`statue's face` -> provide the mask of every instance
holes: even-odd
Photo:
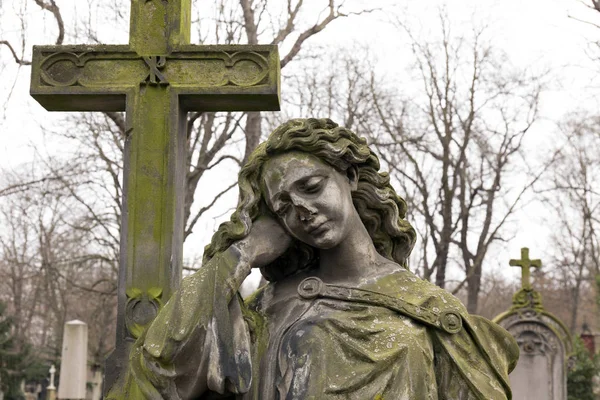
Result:
[[[266,202],[272,211],[278,215],[282,224],[292,236],[311,246],[321,249],[331,249],[343,241],[354,226],[360,220],[352,202],[351,193],[356,187],[356,176],[352,172],[346,176],[314,156],[300,152],[289,152],[270,159],[263,168],[263,179]]]

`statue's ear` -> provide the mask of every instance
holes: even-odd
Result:
[[[358,184],[358,170],[357,166],[353,165],[352,165],[346,170],[346,174],[348,178],[351,187],[351,191],[353,191],[357,190]]]

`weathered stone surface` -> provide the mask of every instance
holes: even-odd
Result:
[[[81,45],[77,46],[34,46],[32,69],[31,95],[49,111],[126,111],[127,96],[140,97],[139,88],[154,86],[164,89],[164,95],[175,96],[184,110],[221,111],[271,111],[279,109],[279,63],[277,47],[267,45],[242,46],[238,45],[209,46],[187,45],[167,54],[155,56],[141,56],[128,46],[112,45],[94,46]],[[166,105],[174,102],[169,98]]]
[[[521,353],[515,370],[510,374],[510,379],[514,400],[528,400],[532,399],[567,400],[567,376],[568,360],[572,350],[572,343],[569,331],[559,319],[544,309],[540,293],[533,289],[530,280],[529,268],[533,266],[541,268],[541,260],[529,260],[529,253],[527,248],[522,248],[522,260],[510,260],[510,266],[522,266],[522,287],[513,297],[513,305],[509,311],[498,316],[493,320],[508,331],[516,339]]]
[[[64,329],[60,371],[60,380],[58,388],[58,399],[86,399],[87,367],[88,335],[88,327],[84,322],[77,320],[66,322]]]
[[[510,376],[514,400],[546,399],[551,400],[567,400],[566,380],[568,364],[568,356],[572,353],[571,339],[567,330],[556,318],[550,314],[529,309],[522,309],[504,316],[496,321],[513,335],[519,345],[520,355],[517,366]]]
[[[518,357],[517,344],[505,330],[481,317],[469,315],[459,300],[439,287],[422,280],[406,269],[406,262],[417,235],[405,218],[406,204],[390,185],[387,174],[379,173],[379,161],[362,138],[326,119],[295,119],[277,128],[265,143],[259,146],[239,173],[240,201],[230,221],[221,225],[206,249],[202,269],[182,281],[182,286],[161,309],[149,328],[143,331],[132,348],[127,371],[113,387],[106,399],[179,399],[214,398],[272,400],[277,399],[392,399],[505,400],[511,397],[508,376]],[[236,293],[251,268],[258,268],[270,282],[245,302]]]
[[[117,347],[107,365],[106,388],[110,387],[124,364],[129,345],[153,319],[160,308],[179,286],[182,262],[184,182],[186,167],[186,117],[188,111],[243,111],[278,110],[280,70],[277,46],[201,46],[189,44],[191,0],[131,0],[130,46],[110,45],[33,46],[31,95],[49,111],[127,111],[127,136],[125,147],[125,168],[121,232],[121,253],[118,296]]]

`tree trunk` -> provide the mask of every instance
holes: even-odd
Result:
[[[436,258],[437,263],[435,284],[441,288],[445,288],[445,282],[447,261],[449,248],[449,243],[446,241],[441,241],[439,251]]]
[[[261,122],[262,118],[260,112],[248,112],[247,115],[245,128],[244,133],[245,131],[246,143],[243,164],[245,164],[248,160],[250,155],[260,142],[261,136]]]
[[[473,271],[471,275],[467,277],[467,309],[469,313],[473,314],[477,313],[478,308],[478,304],[479,294],[481,286],[482,262],[475,262],[473,266]]]

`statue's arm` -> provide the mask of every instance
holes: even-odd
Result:
[[[290,240],[279,224],[272,219],[261,219],[254,224],[249,236],[235,243],[223,252],[216,255],[197,272],[183,280],[180,288],[165,305],[148,329],[135,343],[130,354],[129,367],[108,394],[107,399],[184,399],[197,397],[209,390],[220,393],[243,393],[249,390],[252,376],[251,349],[248,328],[242,315],[243,304],[237,297],[237,291],[252,268],[271,262],[285,251]]]

